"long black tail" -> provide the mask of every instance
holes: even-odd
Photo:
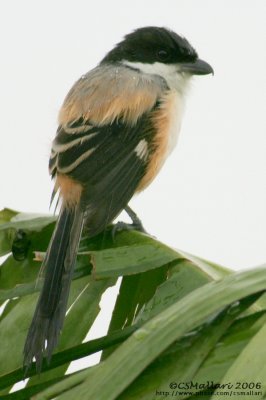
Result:
[[[62,328],[65,316],[71,281],[76,259],[80,237],[83,225],[84,213],[78,206],[72,209],[63,208],[60,213],[43,265],[45,272],[45,278],[44,283],[28,333],[24,348],[24,365],[27,369],[31,364],[35,356],[37,369],[40,371],[44,355],[50,361],[52,353],[58,342],[59,335]]]

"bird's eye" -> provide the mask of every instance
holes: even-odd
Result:
[[[164,50],[160,50],[157,52],[157,56],[160,61],[167,61],[168,57],[169,59],[169,55],[168,51],[167,51],[163,49]]]

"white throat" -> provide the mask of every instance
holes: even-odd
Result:
[[[167,64],[156,62],[152,64],[137,62],[132,62],[124,60],[121,62],[126,66],[128,66],[140,70],[142,73],[150,75],[156,75],[162,77],[166,82],[169,88],[169,89],[178,91],[182,95],[186,94],[189,87],[189,82],[192,75],[182,72],[178,64]]]

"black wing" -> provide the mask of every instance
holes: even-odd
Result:
[[[103,230],[126,206],[145,174],[152,151],[152,140],[154,133],[154,127],[149,113],[143,115],[134,126],[129,126],[121,120],[116,120],[111,124],[103,126],[95,126],[81,119],[73,122],[66,127],[59,127],[57,135],[53,145],[50,161],[50,171],[53,177],[57,173],[66,175],[83,184],[84,189],[81,201],[87,210],[89,235],[93,236]]]

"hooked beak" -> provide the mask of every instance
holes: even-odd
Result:
[[[186,72],[193,75],[201,75],[214,74],[213,68],[206,62],[200,59],[198,59],[194,62],[188,63],[182,63],[180,64],[181,70],[182,72]]]

